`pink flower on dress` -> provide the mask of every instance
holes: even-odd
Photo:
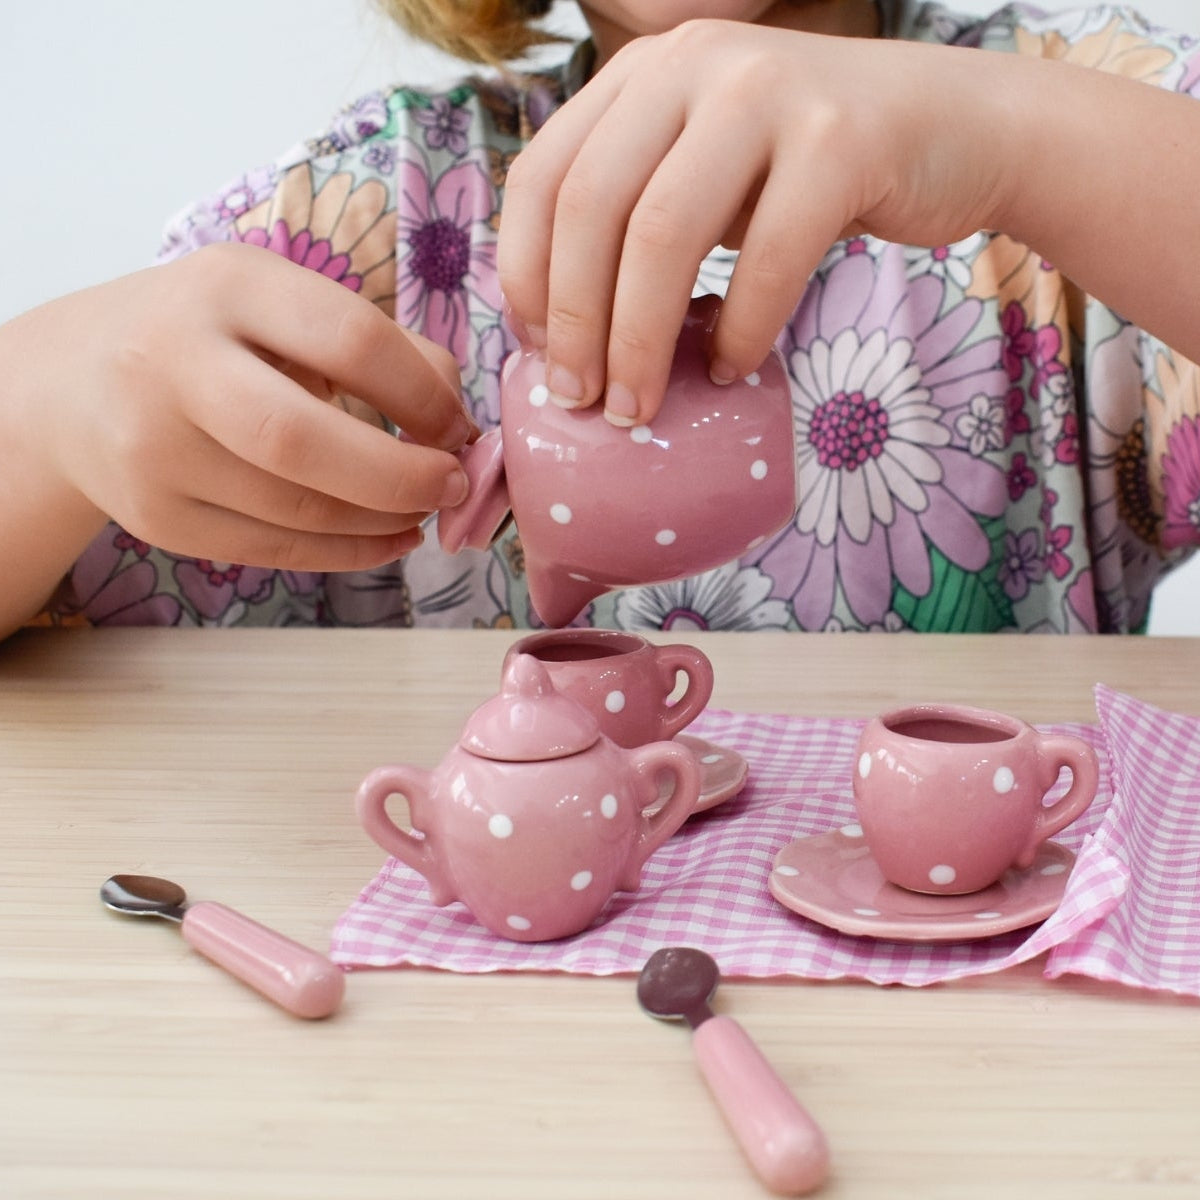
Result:
[[[271,250],[297,264],[319,272],[355,292],[362,289],[362,278],[351,270],[351,259],[347,253],[335,253],[329,238],[316,236],[310,228],[303,228],[293,235],[286,221],[280,219],[275,221],[270,230],[257,226],[245,230],[240,236],[241,241]]]
[[[247,605],[261,603],[271,595],[276,577],[275,570],[214,562],[206,559],[184,559],[176,564],[174,573],[182,595],[195,609],[202,621],[213,623],[232,623],[229,618],[241,616]]]
[[[1010,499],[1016,502],[1030,488],[1036,484],[1036,476],[1025,454],[1021,452],[1015,452],[1007,473],[1007,486]]]
[[[1162,460],[1162,481],[1165,498],[1162,543],[1166,549],[1200,545],[1200,418],[1187,416],[1172,428],[1167,439],[1167,447]]]
[[[70,598],[58,608],[65,614],[81,613],[94,625],[165,626],[180,624],[181,608],[179,602],[170,594],[158,594],[158,572],[154,563],[141,555],[132,565],[122,566],[128,549],[137,543],[117,525],[111,523],[91,544],[74,565],[68,577],[65,593]]]
[[[463,367],[473,355],[473,337],[470,320],[472,300],[480,302],[492,315],[487,324],[494,324],[501,307],[494,236],[488,222],[495,209],[495,193],[485,165],[471,159],[451,166],[435,179],[424,165],[421,151],[414,144],[398,170],[397,219],[398,223],[396,320],[448,348]]]

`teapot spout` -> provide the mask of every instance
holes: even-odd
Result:
[[[583,576],[546,563],[531,555],[525,547],[525,564],[531,605],[539,618],[550,628],[567,627],[593,600],[611,590],[611,586],[588,579]]]

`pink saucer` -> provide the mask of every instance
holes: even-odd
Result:
[[[1062,900],[1075,855],[1057,842],[1043,843],[1031,868],[1008,871],[997,883],[981,891],[962,895],[929,895],[908,891],[885,881],[856,824],[829,833],[797,839],[777,853],[768,883],[772,895],[784,906],[819,923],[845,933],[900,941],[923,942],[971,940],[993,936],[1040,922],[1053,913]]]
[[[708,810],[736,796],[744,786],[748,772],[748,762],[741,754],[729,748],[720,746],[697,736],[681,733],[673,739],[676,743],[683,744],[697,756],[701,772],[701,785],[699,797],[693,809],[693,814]],[[668,788],[665,784],[658,803],[665,801]],[[646,811],[654,812],[657,806]]]

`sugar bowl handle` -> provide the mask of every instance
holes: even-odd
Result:
[[[433,773],[419,767],[401,764],[380,767],[370,773],[361,784],[356,797],[357,816],[367,833],[384,849],[423,875],[429,884],[431,902],[442,907],[458,898],[448,874],[439,861],[428,836],[420,837],[394,823],[386,811],[386,803],[391,796],[400,795],[409,801],[410,814],[414,807],[413,801],[427,801],[432,787]]]

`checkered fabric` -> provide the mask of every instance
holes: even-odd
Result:
[[[783,908],[769,893],[766,880],[776,853],[791,840],[841,827],[854,819],[851,772],[861,722],[707,710],[688,731],[740,752],[751,763],[748,784],[738,797],[693,818],[647,862],[638,894],[617,894],[592,929],[555,943],[513,943],[483,930],[461,904],[432,907],[423,878],[391,858],[335,926],[332,956],[345,966],[424,966],[464,972],[526,970],[605,975],[637,972],[654,949],[678,943],[703,947],[717,959],[725,977],[851,978],[915,986],[996,971],[1047,952],[1045,975],[1075,974],[1200,996],[1200,719],[1166,713],[1100,685],[1096,691],[1099,726],[1063,724],[1045,728],[1082,737],[1097,748],[1102,763],[1098,799],[1078,821],[1055,838],[1079,855],[1059,909],[1040,926],[980,940],[948,943],[909,943],[840,934]]]

